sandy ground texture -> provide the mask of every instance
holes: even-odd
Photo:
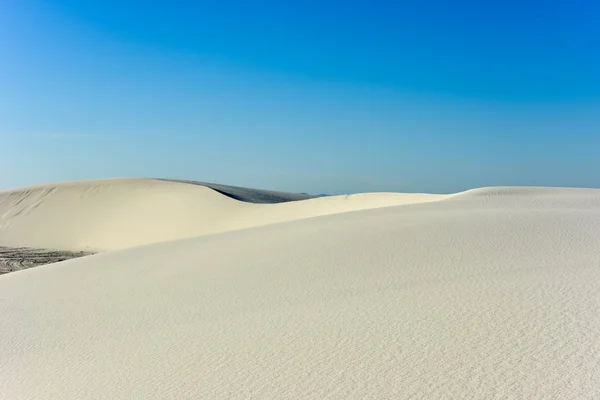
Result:
[[[11,272],[42,265],[49,264],[83,256],[89,255],[92,253],[60,251],[45,249],[19,248],[7,247],[0,246],[0,274]]]
[[[212,399],[409,399],[486,398],[575,399],[600,398],[600,191],[587,189],[485,188],[424,202],[383,207],[379,196],[366,196],[361,210],[325,215],[317,199],[264,206],[271,207],[308,203],[321,210],[320,216],[285,221],[117,250],[0,276],[0,396],[9,399]],[[110,206],[124,219],[131,218],[120,201],[130,201],[143,209],[144,196],[126,195],[113,187],[118,196]],[[71,212],[83,213],[84,208],[63,197]],[[26,229],[26,222],[14,220],[17,231]],[[43,204],[34,209],[47,219]],[[334,204],[345,204],[343,199],[333,199]],[[59,237],[64,245],[71,236]],[[97,204],[109,202],[105,195]]]

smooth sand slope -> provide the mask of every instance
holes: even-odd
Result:
[[[11,399],[381,399],[515,398],[560,399],[599,398],[600,392],[600,191],[572,189],[496,188],[465,192],[440,201],[335,214],[104,253],[0,276],[0,397]]]
[[[304,196],[274,192],[246,189],[217,185],[227,196],[203,185],[151,179],[114,179],[65,183],[31,187],[21,189],[0,191],[0,246],[43,248],[76,251],[105,251],[238,229],[342,212],[371,208],[438,200],[445,196],[431,195],[388,193],[374,193],[345,196],[336,196],[275,204],[255,204],[236,200],[230,197],[231,193],[248,200],[264,199],[267,192],[271,201],[278,198],[282,201]]]

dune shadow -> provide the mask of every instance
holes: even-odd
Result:
[[[214,190],[226,196],[240,201],[259,204],[271,204],[303,200],[304,200],[316,197],[305,193],[292,193],[248,188],[226,185],[187,180],[165,179],[159,179],[157,180],[183,183],[204,186]]]

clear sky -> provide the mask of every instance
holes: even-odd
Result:
[[[450,192],[490,185],[538,185],[600,187],[600,4],[597,0],[469,1],[229,1],[1,0],[0,5],[0,188],[65,180],[110,177],[166,177],[201,180],[263,188],[316,193],[336,193],[369,191]]]

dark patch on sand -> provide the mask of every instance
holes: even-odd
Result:
[[[0,246],[0,274],[21,270],[42,265],[54,263],[93,254],[85,252],[74,252],[55,250],[20,247],[6,247]]]
[[[303,193],[293,193],[273,191],[240,187],[219,184],[202,182],[185,180],[163,179],[159,179],[159,180],[183,183],[205,186],[214,190],[226,196],[240,201],[261,204],[271,204],[309,199],[315,197],[311,195]]]

